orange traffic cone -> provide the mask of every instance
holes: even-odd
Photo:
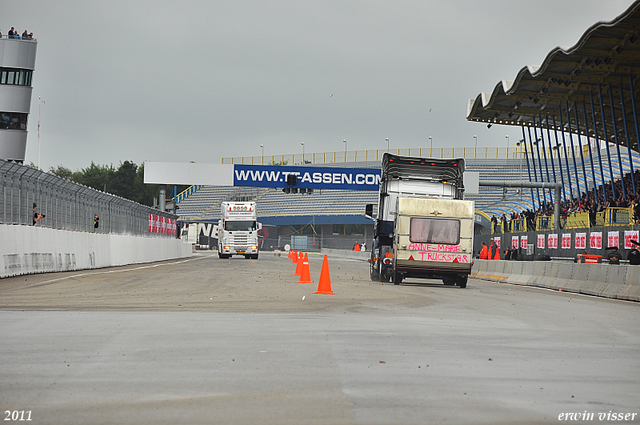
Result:
[[[330,271],[329,273],[328,258],[325,254],[324,258],[320,276],[319,281],[318,290],[313,294],[321,294],[336,295],[332,292],[331,288]]]
[[[292,263],[294,263],[294,264],[298,262],[298,252],[294,251],[293,251],[292,258]]]
[[[304,258],[302,255],[302,253],[298,253],[299,255],[298,259],[297,260],[297,264],[294,276],[301,276]]]
[[[292,259],[292,250],[289,250],[288,253],[288,259]]]
[[[310,279],[310,272],[309,265],[308,254],[305,253],[302,265],[302,269],[300,277],[300,280],[296,283],[302,283],[309,284],[313,283]]]

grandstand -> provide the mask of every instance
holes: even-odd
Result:
[[[378,204],[378,191],[317,190],[312,193],[285,194],[280,189],[247,187],[193,186],[178,197],[178,214],[182,222],[217,222],[220,218],[220,202],[234,200],[256,200],[259,220],[266,226],[276,226],[279,234],[290,234],[289,226],[301,226],[312,224],[321,228],[325,234],[333,234],[332,225],[358,224],[365,225],[364,234],[372,235],[372,223],[364,217],[365,204]],[[548,180],[544,166],[545,158],[525,157],[524,151],[487,148],[480,154],[474,149],[452,150],[451,155],[458,153],[467,154],[466,171],[478,172],[481,180],[498,180],[508,182],[523,181],[541,181],[554,181],[552,171]],[[583,152],[579,155],[580,147],[569,157],[546,157],[547,169],[555,168],[555,181],[563,181],[563,200],[570,201],[574,197],[578,197],[578,186],[581,193],[603,184],[602,175],[608,182],[612,171],[616,180],[620,178],[620,167],[612,163],[612,169],[608,169],[608,162],[604,160],[602,172],[599,166],[599,157],[593,152],[595,167],[591,168],[591,157]],[[549,206],[553,202],[550,190],[510,188],[507,192],[501,187],[489,187],[481,186],[478,194],[467,194],[465,198],[475,201],[478,214],[487,218],[539,208],[545,198]],[[338,166],[368,168],[380,168],[380,161],[358,161],[326,164],[332,167]],[[435,152],[429,149],[401,149],[394,152],[412,155],[419,153],[439,153],[444,156],[447,152],[439,149]],[[633,151],[632,156],[635,169],[640,169],[640,155]],[[622,157],[622,172],[627,173],[631,170],[628,159]],[[486,229],[475,229],[480,233],[489,232],[487,221],[478,220]],[[258,159],[251,158],[243,163],[260,163]],[[334,158],[335,154],[330,153],[316,156]],[[602,149],[602,158],[607,153]]]

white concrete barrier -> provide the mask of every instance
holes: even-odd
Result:
[[[190,244],[184,244],[181,240],[169,238],[148,238],[136,236],[101,234],[61,230],[40,227],[2,224],[0,228],[0,278],[26,274],[99,268],[149,262],[192,256],[192,248]]]
[[[480,279],[547,288],[610,298],[640,301],[640,266],[622,265],[610,265],[605,263],[593,264],[568,263],[547,261],[529,262],[509,262],[502,260],[479,260],[475,259],[471,276]]]

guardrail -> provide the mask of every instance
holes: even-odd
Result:
[[[175,238],[175,231],[174,227],[177,216],[110,194],[99,191],[33,168],[15,163],[0,160],[0,224],[32,225],[34,213],[43,215],[36,225],[57,229],[100,233],[138,235]],[[97,230],[94,226],[94,213],[100,218]]]
[[[634,301],[640,301],[640,283],[637,277],[640,266],[599,264],[586,264],[566,262],[546,261],[520,261],[484,260],[474,259],[471,276],[478,279],[521,285],[539,287],[602,297]]]
[[[634,224],[634,216],[633,207],[624,208],[616,207],[609,207],[603,212],[599,212],[592,216],[589,212],[577,212],[571,213],[566,216],[561,217],[562,229],[577,229],[610,226],[628,226]],[[527,229],[526,219],[509,220],[506,227],[499,223],[498,224],[492,223],[491,234],[504,233],[526,232],[530,230],[545,231],[554,231],[553,216],[538,216],[536,219],[536,225],[535,229]]]
[[[222,164],[276,165],[319,164],[327,164],[353,162],[381,161],[383,154],[387,152],[398,155],[437,158],[494,159],[524,159],[524,152],[523,148],[495,147],[449,147],[447,148],[416,148],[365,150],[341,151],[313,153],[285,154],[281,155],[261,156],[233,157],[222,158]],[[579,147],[576,147],[573,152],[569,150],[569,157],[574,156],[578,157],[580,153]],[[547,158],[558,158],[559,155],[547,154]]]

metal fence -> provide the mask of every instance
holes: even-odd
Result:
[[[30,167],[0,160],[0,224],[33,225],[34,207],[36,204],[35,212],[44,216],[36,225],[58,229],[102,233],[136,235],[153,237],[176,238],[175,234],[151,231],[150,222],[153,215],[155,222],[159,216],[174,221],[177,216],[113,195],[96,190]],[[99,215],[99,227],[94,229],[94,214]]]
[[[467,159],[510,159],[524,158],[524,149],[520,147],[452,147],[430,148],[416,148],[339,151],[330,152],[286,154],[265,156],[227,157],[222,159],[222,164],[278,165],[315,164],[330,164],[369,161],[380,162],[385,152],[399,155],[436,158],[457,158],[461,157]],[[560,150],[545,152],[544,158],[555,158],[564,157],[564,153]],[[580,157],[580,146],[566,152],[569,158],[574,157]]]

